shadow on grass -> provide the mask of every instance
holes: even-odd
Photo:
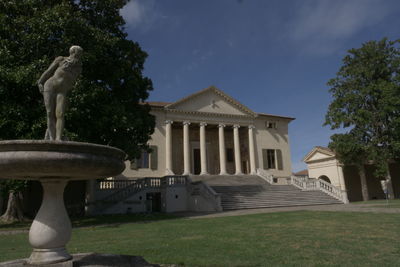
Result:
[[[167,220],[181,218],[175,215],[162,213],[139,213],[137,214],[127,214],[105,215],[92,216],[88,217],[71,218],[72,227],[75,228],[84,227],[97,226],[101,225],[105,227],[117,227],[122,224],[131,223],[147,223],[157,221]],[[30,221],[7,223],[0,223],[0,231],[20,230],[24,230],[29,229],[32,222],[32,220],[28,220]]]

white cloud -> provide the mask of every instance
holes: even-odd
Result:
[[[156,12],[154,7],[156,2],[153,0],[132,0],[120,10],[120,14],[122,15],[126,22],[128,28],[141,28],[144,30],[148,30],[154,23],[157,17]]]
[[[338,49],[343,41],[365,28],[378,23],[391,11],[389,7],[385,5],[385,1],[369,0],[337,0],[333,1],[329,0],[310,0],[308,1],[303,1],[297,8],[293,19],[287,25],[287,37],[297,43],[308,42],[307,50],[310,52],[323,53],[323,54],[333,52]]]

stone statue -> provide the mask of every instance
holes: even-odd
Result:
[[[82,70],[81,57],[83,50],[80,46],[73,46],[69,49],[70,57],[57,57],[46,71],[43,73],[38,81],[38,86],[40,91],[43,95],[47,114],[47,129],[45,139],[54,140],[62,140],[62,134],[64,127],[64,114],[67,100],[66,97],[67,93],[71,90]]]

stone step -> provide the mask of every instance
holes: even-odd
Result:
[[[228,178],[223,178],[222,182],[215,177],[210,185],[215,191],[221,195],[221,204],[224,210],[246,209],[255,208],[285,207],[292,206],[320,205],[337,204],[341,204],[342,202],[321,191],[304,191],[292,185],[273,185],[269,184],[263,180],[257,180],[257,178],[252,177],[251,184],[247,184],[245,179],[240,180],[236,180],[230,184]],[[219,183],[226,183],[224,184],[217,184]]]

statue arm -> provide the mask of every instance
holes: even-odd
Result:
[[[46,81],[52,76],[58,67],[60,62],[61,62],[65,59],[61,56],[56,58],[46,71],[42,74],[37,83],[41,92],[43,92],[43,86]]]

